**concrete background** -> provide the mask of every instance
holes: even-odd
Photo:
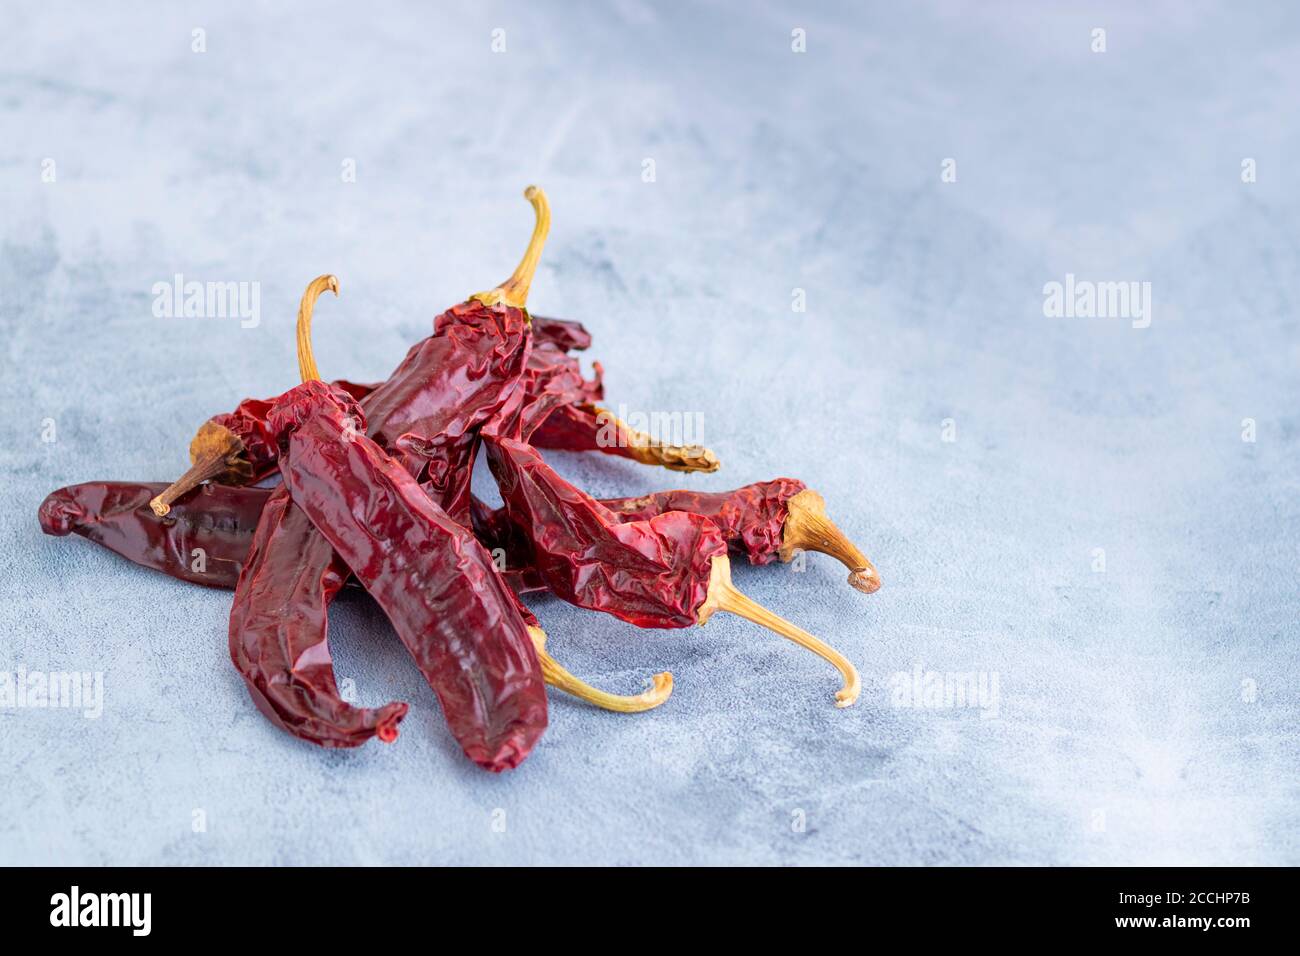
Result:
[[[96,721],[65,710],[0,709],[0,863],[501,863],[1298,864],[1297,543],[1300,521],[1300,251],[1296,232],[1300,15],[1286,4],[850,5],[622,3],[149,5],[5,5],[0,33],[0,305],[5,358],[0,423],[0,669],[103,671],[106,709]],[[363,596],[341,600],[331,623],[336,663],[368,702],[411,701],[398,744],[327,753],[280,733],[255,711],[226,654],[227,595],[171,581],[80,540],[42,537],[34,513],[48,490],[88,479],[170,479],[196,426],[212,413],[295,383],[293,314],[306,281],[330,270],[344,293],[317,310],[317,358],[325,377],[384,378],[438,311],[508,274],[530,227],[522,186],[545,185],[556,219],[530,305],[588,323],[615,406],[701,414],[722,471],[681,477],[620,461],[551,455],[570,478],[600,496],[682,486],[713,490],[789,474],[824,492],[840,525],[876,560],[886,586],[870,598],[847,589],[838,565],[737,569],[742,589],[841,648],[861,668],[865,692],[855,709],[833,709],[834,674],[820,661],[734,618],[698,630],[648,633],[548,600],[536,604],[557,656],[596,684],[630,692],[653,670],[672,669],[678,690],[659,712],[623,718],[554,697],[550,732],[520,771],[491,778],[458,755],[429,693],[380,614]],[[261,323],[153,317],[151,287],[179,272],[199,280],[260,282]],[[1152,323],[1043,316],[1043,285],[1065,278],[1152,282]],[[917,667],[998,675],[998,713],[895,706],[890,675]]]

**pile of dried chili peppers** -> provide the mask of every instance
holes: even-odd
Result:
[[[407,704],[357,707],[339,696],[327,643],[329,603],[351,581],[378,602],[440,701],[449,728],[469,758],[494,772],[518,766],[547,726],[546,684],[606,709],[632,713],[660,706],[672,692],[672,675],[660,673],[640,696],[619,696],[595,689],[568,672],[546,652],[545,633],[519,595],[539,590],[649,629],[702,625],[717,611],[729,611],[771,629],[828,660],[843,676],[836,704],[850,706],[860,692],[857,671],[839,652],[745,597],[731,584],[729,554],[760,565],[810,550],[834,556],[849,568],[849,584],[869,594],[880,585],[874,567],[826,516],[823,499],[798,480],[779,478],[723,493],[668,491],[636,498],[596,500],[564,480],[545,462],[537,449],[597,450],[680,471],[714,471],[719,461],[707,448],[665,445],[626,426],[596,404],[603,398],[602,368],[588,381],[571,353],[588,348],[592,339],[579,323],[531,316],[524,305],[551,222],[544,192],[528,188],[536,223],[523,259],[507,281],[436,316],[432,335],[414,346],[386,383],[321,382],[311,348],[311,319],[319,295],[339,288],[333,275],[314,279],[302,297],[297,326],[300,385],[272,399],[248,399],[202,424],[190,446],[191,468],[174,483],[90,482],[54,491],[39,508],[41,527],[51,535],[80,534],[139,564],[190,582],[235,590],[228,631],[231,656],[259,710],[293,735],[327,747],[356,747],[372,737],[394,741]],[[471,494],[471,472],[481,450],[499,487],[504,506],[492,509]]]

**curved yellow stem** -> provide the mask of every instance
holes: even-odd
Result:
[[[663,467],[672,471],[711,473],[719,469],[720,461],[714,452],[704,446],[696,445],[685,446],[665,444],[650,435],[633,428],[615,416],[607,409],[597,406],[591,406],[601,427],[611,425],[618,430],[620,447],[626,447],[634,460],[643,464]]]
[[[827,516],[824,499],[818,492],[807,489],[790,498],[783,533],[783,543],[777,554],[783,562],[789,562],[798,550],[821,552],[837,559],[849,569],[848,583],[864,593],[872,593],[881,587],[880,576],[870,561]]]
[[[510,277],[502,284],[491,290],[475,294],[469,297],[490,306],[500,304],[521,309],[525,307],[531,284],[550,228],[551,216],[549,203],[543,189],[531,184],[523,193],[532,206],[535,214],[535,225],[529,242],[522,259]]]
[[[672,693],[673,681],[671,673],[665,672],[654,675],[652,688],[639,695],[627,696],[615,695],[597,689],[575,677],[555,661],[545,650],[546,634],[539,627],[529,626],[528,631],[534,645],[547,684],[603,709],[623,713],[631,713],[647,711],[663,704]]]
[[[731,580],[729,559],[725,554],[714,557],[707,596],[697,613],[698,622],[702,625],[717,611],[727,611],[765,627],[811,651],[835,666],[843,677],[843,686],[836,694],[837,707],[851,706],[860,695],[860,679],[854,665],[833,648],[812,635],[761,606],[735,588]]]
[[[317,299],[327,290],[338,296],[339,286],[337,278],[328,274],[317,277],[309,284],[302,297],[298,313],[296,331],[298,360],[300,377],[303,382],[321,379],[315,362],[311,339],[311,321]]]

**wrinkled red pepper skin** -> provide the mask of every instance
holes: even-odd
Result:
[[[787,478],[778,478],[770,481],[754,483],[732,491],[712,493],[677,490],[660,492],[643,496],[603,500],[602,504],[616,514],[621,521],[643,520],[664,512],[678,510],[709,517],[721,530],[732,552],[745,555],[752,564],[763,565],[775,561],[782,545],[789,500],[807,488],[803,481]]]
[[[230,430],[242,442],[244,455],[251,467],[251,474],[242,479],[251,482],[259,480],[274,471],[278,450],[268,434],[265,425],[265,415],[271,405],[271,400],[249,398],[242,401],[232,412],[215,415],[209,421]]]
[[[309,533],[312,525],[286,494],[273,494],[261,514],[247,563],[238,580],[229,623],[229,647],[233,663],[244,678],[254,703],[273,723],[296,736],[325,747],[356,747],[376,735],[391,741],[408,706],[396,701],[377,709],[354,707],[339,696],[328,647],[328,607],[348,577],[348,568],[324,539]],[[301,554],[301,564],[272,559],[286,540],[309,549]]]
[[[362,412],[348,397],[321,382],[308,382],[287,393],[270,412],[267,420],[278,436],[288,436],[280,466],[287,492],[383,609],[439,699],[448,725],[470,760],[494,772],[518,766],[539,739],[547,725],[547,700],[541,668],[513,595],[496,574],[490,557],[473,535],[439,508],[406,469],[371,440],[347,429]],[[237,633],[232,619],[232,645]]]
[[[468,525],[471,474],[479,427],[492,416],[524,400],[521,382],[530,355],[528,317],[522,310],[470,301],[453,307],[435,318],[435,334],[414,346],[390,378],[362,400],[361,406],[370,424],[367,434],[427,484],[429,494],[454,519]]]
[[[593,363],[595,378],[587,381],[583,376],[578,362],[561,351],[551,342],[534,343],[524,377],[525,407],[520,427],[520,437],[528,441],[555,412],[574,403],[588,403],[599,399],[603,393],[603,369],[600,363]]]
[[[173,505],[170,514],[160,519],[148,505],[166,487],[166,483],[92,482],[62,488],[48,495],[37,513],[44,533],[59,536],[76,533],[133,561],[181,579],[216,588],[233,589],[249,554],[253,536],[270,491],[206,483]]]
[[[590,334],[581,323],[571,320],[564,320],[532,315],[532,328],[534,344],[550,343],[563,352],[584,350],[590,347],[592,339]]]
[[[533,343],[523,365],[522,384],[531,407],[523,436],[527,437],[552,411],[567,403],[589,403],[603,398],[603,369],[595,362],[595,379],[583,379],[578,361],[567,355],[567,350],[588,348],[592,339],[579,322],[533,317],[530,324],[522,310],[487,306],[474,300],[454,307],[435,319],[435,335],[414,346],[386,383],[361,384],[340,380],[331,383],[366,405],[371,420],[385,423],[371,435],[385,449],[400,456],[408,452],[431,459],[427,476],[433,494],[447,503],[448,511],[460,520],[468,520],[467,482],[457,482],[458,465],[467,465],[463,448],[455,464],[434,445],[422,448],[417,439],[409,450],[395,444],[410,426],[423,421],[422,431],[440,434],[442,444],[455,444],[484,417],[475,412],[475,392],[516,374],[516,361],[510,350],[519,348],[526,337]],[[230,430],[240,439],[251,471],[226,473],[219,480],[226,483],[254,484],[275,472],[279,452],[265,418],[276,399],[247,398],[232,411],[213,416],[209,421]],[[486,356],[472,339],[495,335],[508,345]],[[458,349],[479,359],[461,368],[445,359]],[[469,407],[469,414],[459,417],[454,414],[462,399]],[[442,416],[439,424],[429,424],[433,416]]]
[[[674,510],[645,520],[621,523],[614,513],[559,476],[525,440],[525,430],[539,418],[534,409],[545,404],[547,397],[532,398],[500,412],[484,425],[480,433],[505,510],[516,534],[529,545],[532,568],[553,594],[577,606],[603,611],[642,628],[680,628],[698,624],[698,612],[707,595],[715,557],[727,554],[727,543],[717,525],[707,517]]]
[[[570,406],[556,409],[546,417],[528,437],[529,442],[539,448],[570,451],[596,451],[628,457],[628,449],[619,447],[616,442],[604,443],[600,441],[601,424],[594,408]]]
[[[245,457],[251,467],[251,474],[240,477],[232,473],[226,476],[226,480],[251,484],[268,476],[275,471],[279,450],[266,424],[265,418],[275,399],[262,399],[248,398],[243,401],[231,412],[214,415],[210,421],[227,429],[236,435],[242,443]],[[333,384],[357,399],[362,398],[376,387],[339,380]]]
[[[713,557],[728,552],[720,529],[708,518],[676,510],[646,520],[621,523],[614,513],[558,476],[530,445],[494,433],[491,424],[483,432],[489,463],[515,530],[528,540],[534,570],[552,593],[577,606],[604,611],[640,627],[672,628],[693,626],[707,593]]]

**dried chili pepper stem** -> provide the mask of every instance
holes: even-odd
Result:
[[[727,611],[765,627],[811,651],[835,666],[844,678],[843,686],[836,694],[837,707],[851,706],[860,694],[860,680],[854,665],[830,646],[758,604],[735,588],[731,581],[730,562],[728,556],[720,555],[712,558],[712,569],[706,599],[697,612],[698,621],[702,626],[717,611]]]
[[[168,515],[171,503],[201,483],[228,475],[233,479],[241,476],[246,481],[252,478],[252,468],[247,459],[243,442],[233,431],[210,420],[200,428],[190,447],[192,467],[149,503],[159,517]],[[311,318],[316,301],[326,289],[338,295],[338,280],[333,275],[323,275],[310,282],[301,299],[297,322],[298,353],[300,376],[305,380],[319,378],[310,343]]]
[[[546,684],[603,709],[623,713],[643,712],[657,707],[664,703],[673,691],[673,679],[671,673],[665,672],[653,675],[653,687],[639,695],[624,696],[611,694],[593,687],[571,674],[545,651],[546,633],[540,628],[529,625],[528,630],[533,642]]]
[[[682,446],[663,443],[649,435],[632,428],[606,409],[597,406],[593,409],[602,428],[611,426],[618,430],[618,441],[630,450],[632,458],[642,464],[660,466],[672,471],[712,473],[719,469],[720,462],[714,451],[699,445]]]
[[[309,284],[301,300],[297,318],[296,329],[300,378],[304,381],[320,379],[311,346],[311,321],[316,301],[323,292],[328,290],[339,296],[339,283],[335,276],[326,274],[318,277]]]
[[[472,295],[469,299],[479,301],[488,306],[502,305],[524,309],[532,281],[550,228],[551,216],[548,200],[543,190],[532,184],[524,190],[524,196],[532,205],[535,215],[535,226],[523,257],[510,277],[494,289]]]
[[[859,591],[870,594],[880,588],[881,580],[877,571],[867,558],[826,515],[825,501],[818,492],[808,489],[792,497],[788,503],[788,512],[783,531],[783,542],[778,555],[783,562],[790,562],[797,551],[816,551],[833,557],[849,568],[848,583]]]
[[[187,471],[160,494],[150,501],[150,505],[155,514],[161,517],[167,515],[173,502],[202,483],[229,473],[236,475],[252,470],[245,457],[243,441],[230,430],[213,422],[207,422],[200,428],[190,446],[191,466]]]

